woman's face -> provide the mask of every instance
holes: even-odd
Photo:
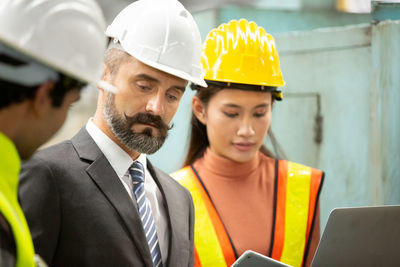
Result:
[[[196,116],[206,127],[211,150],[215,153],[226,158],[239,162],[246,162],[252,160],[262,145],[266,134],[270,126],[272,106],[272,96],[270,92],[258,92],[230,89],[225,89],[220,91],[211,98],[207,107],[196,96],[193,100],[193,109]]]

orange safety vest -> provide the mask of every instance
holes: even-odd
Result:
[[[276,160],[276,174],[274,200],[274,220],[272,232],[270,257],[295,267],[302,266],[308,246],[310,233],[314,220],[319,195],[322,185],[324,175],[322,171],[284,160]],[[195,208],[195,267],[206,267],[211,266],[220,267],[231,266],[237,258],[228,234],[213,204],[200,179],[192,166],[188,166],[172,174],[174,178],[191,192]]]

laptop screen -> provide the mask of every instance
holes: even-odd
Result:
[[[387,267],[394,266],[400,266],[400,206],[380,206],[377,207],[339,208],[333,210],[330,215],[325,229],[322,236],[313,261],[311,267],[329,266],[357,266],[370,267],[383,266]]]

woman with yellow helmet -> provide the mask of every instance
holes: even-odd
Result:
[[[276,160],[263,144],[265,138],[270,126],[272,107],[275,100],[282,100],[283,96],[279,88],[284,85],[274,38],[255,23],[242,19],[231,21],[227,24],[223,24],[209,33],[202,47],[202,63],[208,87],[192,86],[197,92],[192,101],[193,109],[189,150],[185,162],[185,167],[172,175],[192,193],[195,209],[195,266],[230,266],[245,250],[252,250],[294,266],[310,266],[320,236],[319,227],[319,210],[318,199],[324,176],[322,171],[285,160]]]

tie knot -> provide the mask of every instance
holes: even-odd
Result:
[[[140,162],[136,161],[135,160],[129,169],[130,174],[133,181],[133,182],[140,183],[144,182],[144,170],[143,166]]]

